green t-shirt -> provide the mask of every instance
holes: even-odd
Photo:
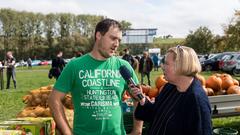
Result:
[[[128,89],[127,83],[122,77],[119,71],[120,65],[125,65],[130,71],[134,80],[138,85],[138,80],[134,71],[128,62],[116,57],[112,57],[107,59],[108,60],[100,61],[95,59],[89,54],[83,56],[73,60],[66,66],[55,84],[54,88],[59,91],[66,93],[71,92],[73,100],[74,108],[74,125],[73,129],[74,135],[125,135],[125,132],[122,114],[121,105],[121,101],[124,90]]]

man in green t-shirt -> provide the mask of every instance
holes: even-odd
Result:
[[[124,90],[128,89],[128,86],[126,82],[121,76],[119,72],[120,66],[125,65],[130,71],[134,80],[138,85],[138,80],[131,66],[128,62],[114,56],[122,37],[121,25],[117,21],[110,19],[105,19],[98,23],[95,30],[95,43],[92,51],[84,55],[69,62],[62,72],[55,85],[49,99],[49,105],[53,114],[54,119],[58,127],[63,135],[125,135],[121,105],[121,101]],[[68,124],[61,101],[68,92],[71,92],[74,108],[74,117],[73,132]],[[142,126],[142,122],[138,122],[138,128],[134,127],[133,135],[137,130],[140,131]]]

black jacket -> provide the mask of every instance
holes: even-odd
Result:
[[[155,98],[155,103],[152,103],[149,101],[147,99],[144,106],[138,105],[135,112],[135,118],[151,123],[150,124],[148,135],[212,135],[211,113],[211,109],[210,104],[208,98],[203,89],[200,83],[196,78],[194,80],[186,92],[179,92],[176,90],[176,86],[169,83],[166,84],[160,94]]]
[[[152,71],[153,67],[153,63],[151,58],[149,57],[147,57],[146,62],[146,71],[145,72],[148,73]],[[144,62],[145,58],[143,56],[140,60],[139,65],[139,72],[142,73],[144,72],[143,69],[144,69],[143,65],[144,67]]]
[[[133,68],[134,62],[134,60],[133,56],[129,54],[126,54],[121,58],[129,62],[129,63]]]

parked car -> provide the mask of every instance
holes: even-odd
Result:
[[[216,71],[220,69],[220,63],[219,63],[225,55],[232,54],[236,52],[223,52],[225,53],[221,53],[217,54],[206,60],[201,62],[202,70],[205,71]]]
[[[44,60],[40,62],[39,65],[49,65],[47,60]]]
[[[223,71],[228,72],[234,75],[237,74],[238,74],[236,70],[236,67],[237,65],[240,61],[240,53],[237,53],[229,55],[226,57],[225,58],[222,63],[223,63],[221,68],[222,68]]]
[[[32,66],[38,66],[41,61],[42,60],[33,60],[32,62]]]
[[[48,65],[52,65],[52,60],[48,60]]]
[[[240,62],[239,60],[236,66],[235,73],[234,71],[235,76],[240,76]]]
[[[202,62],[206,60],[205,55],[198,55],[198,58],[200,62]]]
[[[19,66],[23,67],[24,66],[28,66],[27,62],[22,60],[20,61],[15,63],[15,67],[19,67]]]

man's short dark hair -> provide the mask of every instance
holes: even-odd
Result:
[[[100,35],[105,35],[105,34],[109,29],[111,26],[118,27],[121,31],[122,29],[122,28],[121,24],[117,21],[112,19],[107,18],[101,21],[96,25],[95,32],[95,41],[96,39],[96,33],[99,32],[102,34]]]
[[[126,48],[122,51],[126,52],[129,51],[129,50],[130,49]]]

